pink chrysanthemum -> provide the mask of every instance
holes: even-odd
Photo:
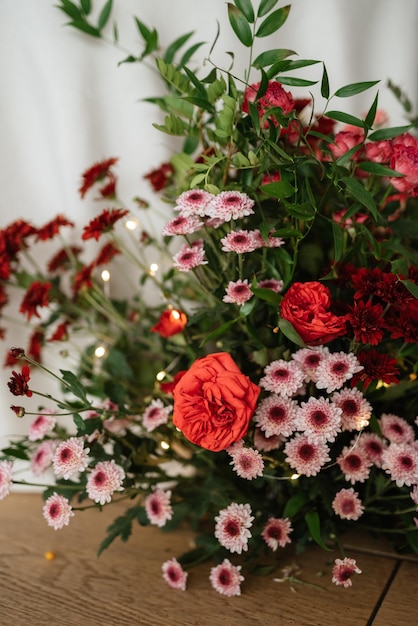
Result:
[[[275,518],[271,517],[267,522],[262,532],[262,537],[268,546],[275,552],[279,546],[284,548],[286,544],[291,543],[289,535],[293,530],[289,518]]]
[[[330,353],[328,348],[324,346],[320,346],[313,348],[302,348],[292,354],[292,359],[298,364],[305,374],[305,382],[317,382],[318,378],[317,370],[323,359],[327,357]]]
[[[222,563],[212,568],[209,579],[213,588],[218,592],[223,595],[231,597],[234,596],[239,596],[241,593],[240,585],[246,579],[240,574],[241,566],[234,566],[228,559],[224,559]]]
[[[179,210],[183,216],[187,217],[195,215],[202,217],[206,214],[206,210],[207,208],[214,198],[213,194],[200,189],[192,189],[184,192],[177,198],[175,210]]]
[[[298,473],[307,476],[313,476],[317,475],[325,463],[330,462],[329,450],[326,442],[314,443],[309,441],[306,435],[302,434],[296,434],[294,438],[286,443],[284,450],[286,457],[286,462]]]
[[[368,425],[372,412],[372,406],[364,397],[362,393],[356,388],[349,388],[333,393],[331,398],[332,402],[342,410],[341,421],[342,419],[342,429],[347,431],[360,430]]]
[[[10,489],[12,485],[13,462],[11,461],[2,460],[0,463],[0,500],[5,498],[10,493]]]
[[[294,400],[274,394],[271,394],[260,402],[254,415],[254,419],[256,423],[264,432],[266,437],[270,437],[274,435],[281,435],[288,438],[296,429],[295,419],[296,419],[298,405]]]
[[[43,439],[45,435],[53,429],[56,423],[56,419],[53,415],[47,414],[43,414],[36,417],[29,426],[28,437],[30,441],[35,441]]]
[[[357,520],[364,513],[364,507],[359,497],[357,491],[356,493],[352,487],[348,489],[341,489],[336,495],[332,503],[332,506],[336,514],[343,519],[352,520]]]
[[[54,493],[46,501],[43,508],[43,515],[49,526],[53,527],[56,531],[69,524],[70,518],[75,515],[69,502],[64,496]]]
[[[354,374],[364,369],[359,363],[356,356],[351,353],[337,352],[339,353],[331,353],[322,360],[317,369],[317,378],[316,387],[319,389],[325,389],[329,393],[341,388],[348,380],[352,378]]]
[[[399,488],[405,485],[410,486],[418,483],[418,449],[410,444],[404,443],[399,444],[391,443],[382,455],[382,467],[391,477]]]
[[[254,214],[253,205],[254,207],[254,202],[247,194],[237,191],[223,191],[214,197],[212,201],[206,210],[206,214],[213,218],[223,220],[224,222],[228,222],[232,219],[236,220]]]
[[[203,226],[203,222],[195,216],[187,217],[183,215],[179,215],[166,223],[163,229],[161,234],[164,236],[170,236],[192,234],[198,230]]]
[[[297,363],[292,361],[290,362],[280,359],[270,363],[264,370],[264,375],[260,380],[259,385],[263,388],[278,395],[287,396],[292,396],[302,387],[304,380],[304,376],[303,372]]]
[[[374,433],[362,433],[362,434],[358,442],[358,446],[361,447],[364,452],[371,462],[378,467],[381,467],[383,451],[387,448],[387,442],[381,438],[378,434]]]
[[[353,449],[353,446],[345,446],[337,460],[337,462],[341,470],[345,477],[345,479],[353,484],[356,482],[364,482],[368,477],[370,473],[370,468],[372,464],[370,460],[366,455],[363,449],[359,446]]]
[[[231,552],[236,552],[240,554],[248,549],[248,540],[251,536],[250,528],[254,519],[252,515],[250,504],[241,504],[233,503],[226,508],[219,511],[219,515],[215,517],[216,524],[214,533],[220,544]]]
[[[239,254],[253,252],[257,247],[252,233],[251,231],[241,230],[236,231],[232,231],[219,241],[222,245],[222,251],[227,252],[235,252]]]
[[[71,438],[59,444],[54,454],[53,463],[54,474],[59,478],[69,479],[73,475],[79,472],[83,472],[86,468],[88,464],[88,457],[89,449],[84,447],[84,442],[82,438],[71,437]]]
[[[242,478],[249,480],[263,476],[264,464],[263,459],[260,453],[256,450],[246,447],[240,447],[231,451],[228,450],[232,458],[231,464],[235,472]]]
[[[278,449],[282,446],[284,442],[284,438],[279,435],[273,435],[269,437],[266,436],[265,432],[260,429],[262,428],[256,428],[254,434],[254,445],[256,449],[267,452]]]
[[[144,412],[142,416],[142,422],[147,431],[151,432],[161,425],[166,424],[168,420],[169,415],[172,409],[172,405],[164,406],[163,402],[159,399],[154,399]]]
[[[325,398],[316,398],[311,396],[307,402],[302,402],[298,409],[296,421],[298,430],[302,431],[307,437],[309,442],[319,443],[328,441],[333,442],[336,436],[341,430],[341,409],[337,406],[331,403],[329,399]]]
[[[358,567],[355,559],[349,558],[347,557],[343,559],[335,559],[334,566],[332,572],[333,573],[332,582],[338,585],[342,586],[346,588],[352,586],[352,582],[351,578],[354,573],[361,574],[362,572]]]
[[[253,294],[247,280],[230,281],[226,289],[226,294],[223,298],[223,302],[236,304],[238,305],[242,305],[246,302],[252,298]]]
[[[54,441],[50,440],[46,440],[39,445],[35,450],[31,458],[31,470],[33,474],[37,476],[41,474],[45,471],[51,466],[54,455],[56,445]]]
[[[163,577],[164,579],[171,588],[177,589],[185,591],[187,582],[188,573],[184,571],[180,563],[174,558],[173,558],[163,563],[162,567]]]
[[[277,293],[279,293],[283,290],[284,284],[283,280],[279,280],[271,278],[270,279],[266,279],[259,282],[257,286],[258,288],[267,289],[271,290]]]
[[[175,268],[179,271],[186,272],[191,270],[201,265],[207,264],[207,260],[205,258],[205,252],[202,246],[190,246],[190,247],[185,244],[181,248],[179,252],[173,256],[173,263]]]
[[[163,527],[167,521],[171,519],[173,514],[173,510],[171,504],[171,491],[167,491],[157,488],[154,492],[148,495],[145,499],[145,507],[146,513],[151,524],[157,525],[159,527]]]
[[[379,420],[378,419],[382,435],[388,439],[392,443],[400,444],[403,443],[412,443],[415,438],[414,428],[404,419],[394,414],[382,414]]]
[[[125,477],[125,472],[120,466],[116,465],[114,459],[97,463],[89,476],[86,488],[89,498],[94,501],[103,505],[111,501],[111,497],[114,492],[123,490],[122,483]]]

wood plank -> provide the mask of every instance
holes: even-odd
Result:
[[[373,622],[373,626],[414,626],[418,623],[418,568],[416,564],[402,560],[396,575],[387,592]]]
[[[315,545],[297,559],[304,585],[274,582],[274,574],[267,577],[246,576],[241,597],[227,598],[212,590],[208,578],[211,564],[205,563],[189,572],[188,592],[169,589],[161,577],[161,563],[190,547],[193,537],[187,529],[164,534],[159,529],[137,527],[126,545],[117,540],[98,560],[95,553],[108,525],[123,509],[118,505],[107,507],[101,514],[96,510],[78,513],[63,531],[54,531],[47,526],[41,515],[42,501],[38,494],[13,494],[0,503],[1,534],[0,539],[1,626],[42,626],[46,624],[68,626],[133,626],[160,626],[164,624],[172,626],[240,626],[247,624],[269,626],[334,626],[337,620],[340,626],[366,625],[396,563],[392,558],[353,552],[347,555],[356,558],[364,574],[355,577],[352,589],[338,588],[331,583],[332,560],[339,554],[326,553]],[[281,577],[281,568],[291,565],[294,558],[290,550],[280,552],[276,577]],[[47,561],[43,554],[49,550],[56,552],[55,560]],[[418,565],[410,564],[417,580]],[[407,600],[410,607],[415,599],[411,597]]]

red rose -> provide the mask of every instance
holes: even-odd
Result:
[[[209,450],[216,451],[224,450],[245,436],[259,396],[260,388],[241,372],[236,364],[228,353],[221,352],[212,354],[197,360],[193,364],[176,385],[173,392],[174,398],[173,422],[191,442]]]
[[[257,102],[257,106],[260,118],[260,119],[266,114],[269,109],[278,107],[281,108],[285,115],[289,114],[294,108],[294,101],[291,93],[286,91],[282,86],[282,84],[276,81],[271,81],[268,85],[266,92]],[[249,113],[249,108],[248,104],[251,102],[255,102],[257,93],[261,84],[259,82],[248,86],[245,92],[243,104],[242,108],[245,113]],[[277,125],[275,118],[271,118],[273,123]],[[268,126],[267,119],[264,124],[267,129]]]
[[[175,309],[168,309],[163,312],[159,320],[150,330],[159,334],[165,338],[172,336],[181,332],[187,324],[187,315]]]
[[[309,345],[320,345],[331,341],[337,337],[346,334],[346,316],[339,317],[330,312],[331,296],[329,289],[319,282],[313,281],[304,283],[295,282],[289,289],[282,300],[280,307],[281,316],[290,322],[305,343]]]

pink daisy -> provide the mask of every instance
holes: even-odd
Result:
[[[29,426],[28,437],[30,441],[34,441],[38,440],[43,439],[46,434],[53,429],[56,423],[56,419],[53,415],[47,414],[43,414],[35,418]]]
[[[362,448],[358,446],[354,450],[352,446],[345,446],[337,460],[338,464],[345,477],[345,479],[353,484],[356,482],[364,482],[368,477],[370,473],[370,468],[372,464]]]
[[[248,549],[248,540],[251,536],[250,528],[254,519],[252,515],[250,504],[241,504],[233,503],[226,508],[219,511],[219,515],[215,517],[216,524],[214,533],[220,544],[231,552],[236,552],[240,554]]]
[[[122,483],[125,477],[125,473],[123,469],[117,465],[113,459],[97,463],[89,476],[86,488],[89,498],[94,501],[103,505],[111,501],[111,497],[114,492],[123,490]]]
[[[341,421],[342,419],[342,429],[347,431],[360,430],[368,425],[372,412],[372,406],[364,397],[360,390],[353,388],[349,388],[333,393],[331,399],[333,403],[342,410]]]
[[[256,449],[267,452],[278,449],[283,445],[284,440],[282,436],[278,435],[274,435],[267,437],[264,431],[263,432],[260,428],[256,428],[254,434],[254,445]]]
[[[240,230],[236,231],[232,231],[219,241],[222,245],[222,251],[227,252],[235,252],[240,254],[254,251],[257,247],[255,243],[254,238],[251,231]]]
[[[288,535],[293,531],[290,520],[287,518],[276,518],[270,517],[263,529],[261,536],[269,547],[275,552],[279,546],[283,548],[287,544],[292,542]]]
[[[9,495],[12,484],[13,462],[11,461],[2,460],[0,463],[0,500],[4,498]]]
[[[307,476],[316,476],[324,465],[331,460],[329,454],[328,445],[324,442],[315,443],[309,441],[307,435],[302,434],[296,434],[294,438],[286,443],[284,450],[286,457],[286,462],[298,473]]]
[[[163,229],[161,234],[164,236],[168,236],[181,235],[192,234],[198,230],[203,226],[203,222],[196,217],[195,216],[187,217],[183,215],[179,215],[166,223]]]
[[[319,389],[326,389],[327,393],[331,392],[342,387],[354,374],[364,369],[359,363],[356,356],[351,353],[337,352],[339,353],[331,353],[322,360],[317,369],[317,378],[316,387]]]
[[[382,461],[382,456],[383,452],[387,447],[387,443],[380,437],[375,433],[362,433],[360,438],[358,444],[372,463],[378,467],[381,467]]]
[[[184,591],[186,590],[187,579],[188,573],[184,571],[180,563],[174,558],[173,558],[163,563],[162,567],[163,577],[168,584],[171,588],[178,589]]]
[[[271,290],[277,293],[279,293],[283,290],[284,284],[283,280],[278,280],[271,278],[270,279],[266,279],[259,282],[257,286],[258,288],[267,289]]]
[[[86,469],[88,465],[88,457],[89,449],[84,447],[84,442],[82,438],[71,437],[71,438],[61,443],[54,452],[53,465],[54,472],[58,478],[68,479],[73,475]]]
[[[178,197],[176,203],[177,205],[175,209],[180,211],[182,215],[187,217],[193,215],[202,216],[206,215],[206,209],[214,198],[212,194],[206,191],[199,189],[192,189],[184,192]]]
[[[305,374],[305,382],[317,382],[318,378],[317,371],[322,360],[330,354],[329,349],[324,346],[320,346],[315,348],[302,348],[292,354],[292,359],[298,364]]]
[[[207,264],[207,260],[205,258],[205,253],[203,247],[199,246],[192,246],[190,247],[184,244],[176,255],[173,256],[173,260],[174,266],[178,271],[186,272],[191,270],[201,265]]]
[[[405,419],[393,414],[382,414],[379,420],[378,419],[382,435],[387,438],[390,442],[398,444],[405,443],[412,443],[415,438],[414,428]]]
[[[226,294],[223,298],[223,302],[237,304],[242,305],[246,302],[252,298],[253,294],[247,280],[239,280],[235,281],[230,281],[226,289]]]
[[[172,409],[172,405],[164,406],[163,402],[159,399],[154,399],[144,412],[142,416],[142,422],[147,431],[151,432],[161,425],[166,424],[168,420],[169,415]]]
[[[218,592],[223,595],[231,597],[234,596],[239,596],[241,593],[240,584],[246,579],[240,574],[241,566],[234,566],[228,559],[224,559],[222,563],[210,569],[211,570],[209,579],[213,588]]]
[[[231,465],[232,465],[235,472],[242,478],[249,480],[263,476],[264,464],[263,459],[261,455],[258,451],[251,448],[241,447],[235,450],[228,451],[232,457]]]
[[[418,449],[411,445],[406,443],[397,444],[391,443],[382,455],[382,467],[391,477],[399,488],[405,485],[410,486],[418,483]]]
[[[70,518],[75,515],[69,502],[65,497],[54,492],[46,501],[43,507],[43,515],[49,526],[53,527],[56,531],[69,524]]]
[[[331,403],[329,399],[323,398],[316,398],[311,396],[307,402],[302,402],[298,409],[296,422],[298,430],[302,431],[307,437],[309,442],[319,443],[327,441],[334,442],[336,436],[341,430],[341,409],[335,405]]]
[[[356,493],[352,487],[348,489],[341,489],[336,495],[332,503],[332,506],[336,514],[343,519],[352,520],[357,520],[364,513],[364,507],[359,497],[357,491]]]
[[[296,429],[296,425],[295,421],[298,407],[297,403],[292,399],[280,396],[276,394],[272,394],[260,402],[254,415],[254,419],[256,423],[264,432],[266,437],[270,437],[273,435],[281,435],[288,438]]]
[[[159,527],[163,527],[167,521],[171,519],[173,514],[173,510],[171,504],[171,491],[165,491],[159,488],[157,488],[154,492],[148,495],[145,499],[145,507],[146,513],[151,524],[157,525]]]
[[[280,359],[270,363],[264,370],[264,376],[260,380],[259,385],[268,391],[284,396],[292,396],[302,387],[304,380],[304,374],[296,362],[290,362]]]
[[[358,567],[355,559],[347,558],[342,559],[335,559],[335,560],[332,572],[333,573],[332,582],[336,584],[336,585],[340,585],[346,588],[352,586],[352,582],[351,578],[354,573],[361,574],[362,572]]]
[[[43,473],[47,469],[51,466],[54,455],[56,445],[54,441],[50,440],[46,440],[39,445],[35,450],[31,458],[31,470],[33,474],[37,476]]]
[[[224,222],[228,222],[232,219],[236,220],[254,214],[253,205],[254,207],[254,202],[247,194],[237,191],[223,191],[216,196],[214,198],[206,210],[206,214],[213,218],[223,220]]]

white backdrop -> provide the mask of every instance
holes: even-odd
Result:
[[[117,66],[124,53],[64,26],[67,18],[54,7],[55,0],[0,0],[0,190],[0,228],[19,217],[40,225],[60,212],[79,224],[85,224],[99,208],[93,200],[81,201],[77,193],[81,172],[96,161],[112,156],[121,157],[118,167],[119,187],[125,200],[139,196],[153,200],[149,187],[141,176],[170,156],[170,138],[151,128],[152,121],[159,121],[157,110],[140,99],[158,94],[159,82],[146,67],[128,64]],[[383,85],[390,78],[406,92],[414,103],[418,101],[418,0],[294,0],[289,18],[274,43],[261,40],[262,46],[294,49],[303,58],[314,58],[326,62],[332,91],[350,82],[381,79],[380,106],[389,114],[391,126],[405,123],[401,107]],[[162,44],[169,43],[182,34],[195,30],[195,41],[208,41],[200,54],[206,55],[216,33],[216,19],[220,22],[222,32],[215,57],[221,65],[230,63],[222,51],[239,49],[228,25],[225,0],[114,0],[114,15],[119,24],[120,42],[137,55],[140,50],[133,15],[159,30]],[[8,435],[25,431],[31,417],[19,421],[8,407],[19,402],[7,390],[8,369],[0,372],[0,446],[5,444]],[[366,92],[349,101],[340,100],[332,106],[360,116],[370,106],[375,92]],[[23,344],[18,330],[10,333],[1,348]],[[311,71],[320,79],[319,66]],[[292,92],[301,96],[307,93],[299,89]],[[95,4],[101,7],[105,0],[96,0]]]

